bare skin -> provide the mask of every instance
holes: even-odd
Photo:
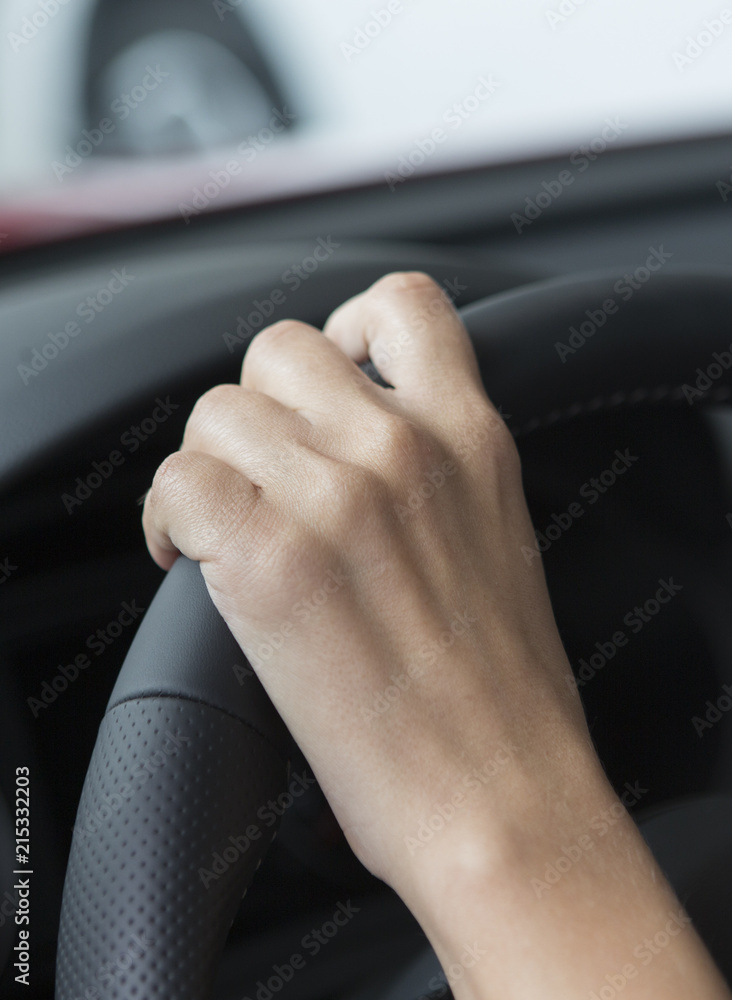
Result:
[[[522,489],[520,463],[511,435],[484,391],[468,335],[440,289],[426,275],[391,274],[335,311],[322,332],[295,321],[280,322],[255,336],[245,356],[240,385],[217,386],[197,401],[180,450],[162,463],[146,501],[143,522],[150,554],[165,569],[182,553],[200,562],[210,594],[308,759],[358,858],[402,896],[431,939],[458,1000],[586,999],[611,984],[628,1000],[731,1000],[729,992],[606,778],[594,751],[554,619],[540,560],[522,557],[535,540]],[[379,388],[355,366],[369,356],[394,389]],[[561,855],[572,862],[551,885],[545,872]],[[597,816],[608,817],[606,835],[593,834]]]

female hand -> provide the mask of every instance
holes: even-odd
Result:
[[[588,995],[599,959],[611,969],[634,944],[613,867],[621,862],[628,877],[649,886],[654,865],[628,816],[618,823],[618,834],[545,899],[538,899],[531,882],[564,845],[581,837],[594,813],[618,805],[593,751],[571,672],[555,626],[540,559],[525,559],[521,550],[536,543],[522,490],[519,458],[511,435],[484,391],[468,335],[444,293],[424,274],[393,274],[337,309],[321,332],[296,321],[279,322],[254,337],[245,356],[240,385],[219,385],[197,401],[181,449],[161,465],[145,504],[144,527],[152,556],[167,569],[180,551],[200,563],[210,594],[307,758],[359,859],[400,893],[430,935],[444,963],[464,968],[463,996],[481,996],[484,983],[503,997],[549,995],[546,968],[560,968],[558,997]],[[597,941],[610,934],[611,945],[598,957],[591,947],[566,970],[565,916],[569,927],[592,924]],[[639,913],[641,921],[678,905],[659,876]],[[369,357],[392,389],[376,386],[356,365]],[[679,955],[704,955],[691,931],[684,933]],[[598,922],[598,889],[608,893],[609,908]],[[460,959],[470,945],[474,972]],[[502,969],[513,947],[513,969]]]

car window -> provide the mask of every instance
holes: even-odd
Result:
[[[56,190],[88,180],[91,174],[153,164],[157,167],[206,164],[215,171],[235,157],[250,177],[300,174],[331,185],[345,178],[374,179],[457,164],[488,163],[586,149],[593,158],[611,146],[728,130],[732,111],[732,10],[716,2],[677,0],[613,3],[601,0],[500,0],[419,0],[308,0],[212,0],[206,3],[118,0],[7,0],[0,13],[3,55],[0,61],[0,200],[28,190]]]

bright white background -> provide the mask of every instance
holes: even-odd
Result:
[[[621,144],[732,129],[732,24],[683,72],[674,63],[674,52],[684,52],[689,38],[704,30],[704,18],[718,18],[725,4],[706,0],[509,0],[404,0],[403,8],[368,46],[349,60],[341,49],[384,3],[351,0],[246,0],[240,6],[250,17],[278,73],[295,96],[302,128],[284,146],[339,152],[383,174],[444,119],[445,112],[473,92],[481,76],[498,78],[502,88],[458,129],[448,127],[449,139],[434,158],[481,162],[553,152],[570,152],[599,134],[607,115],[627,123]],[[28,45],[14,53],[8,35],[39,7],[38,0],[5,0],[0,8],[0,192],[5,197],[13,191],[56,184],[49,165],[83,126],[78,104],[83,37],[90,10],[89,0],[69,0]],[[547,13],[569,11],[565,19],[552,27]],[[236,19],[234,9],[221,16]]]

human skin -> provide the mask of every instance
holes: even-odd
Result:
[[[189,419],[181,449],[162,463],[145,502],[143,523],[151,556],[167,570],[180,552],[199,562],[210,594],[309,761],[357,857],[402,896],[432,941],[458,999],[587,998],[612,983],[627,998],[728,1000],[731,996],[606,778],[595,754],[553,615],[540,558],[525,560],[521,549],[536,542],[522,490],[520,462],[512,437],[483,388],[468,334],[440,288],[424,274],[391,274],[332,313],[322,332],[296,321],[280,322],[254,336],[244,359],[240,385],[219,385],[199,399]],[[566,849],[574,860],[557,881],[541,890],[536,885]],[[356,365],[370,357],[392,389],[377,386]],[[613,818],[606,835],[591,837],[593,818],[606,813]]]

